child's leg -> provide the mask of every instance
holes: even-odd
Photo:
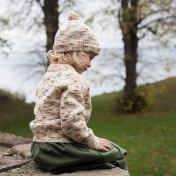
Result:
[[[34,143],[32,146],[31,151],[33,160],[44,170],[46,171],[59,173],[70,172],[77,170],[89,170],[101,168],[102,169],[108,169],[116,167],[120,167],[121,169],[125,168],[126,170],[126,162],[125,155],[126,151],[123,149],[114,144],[113,143],[114,148],[108,152],[103,152],[95,150],[93,150],[86,146],[81,144],[75,143],[70,144],[58,143]]]

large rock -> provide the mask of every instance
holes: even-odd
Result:
[[[0,145],[10,147],[21,144],[27,144],[32,142],[32,138],[26,138],[19,136],[15,136],[14,134],[4,133],[0,133]]]
[[[121,169],[117,167],[113,169],[100,169],[88,171],[77,171],[70,173],[58,174],[54,174],[46,172],[44,172],[39,168],[38,167],[32,160],[31,162],[19,168],[10,170],[7,172],[0,174],[0,176],[20,176],[18,175],[25,176],[44,176],[42,175],[49,176],[60,176],[58,175],[65,176],[129,176],[129,174],[128,172]]]

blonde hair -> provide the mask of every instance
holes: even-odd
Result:
[[[73,65],[75,63],[79,65],[83,65],[82,64],[84,61],[84,56],[87,54],[83,52],[74,52],[76,51],[70,52],[64,52],[55,54],[53,50],[49,50],[47,54],[49,60],[51,64],[57,64],[59,61],[59,63]]]

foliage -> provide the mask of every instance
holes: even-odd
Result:
[[[10,92],[0,89],[0,99],[3,103],[4,99],[6,101],[13,101],[11,100],[15,101],[17,100],[20,101],[25,102],[26,98],[25,95],[18,92],[11,94]]]
[[[119,96],[118,96],[116,100],[117,102],[115,108],[116,111],[119,112],[124,113],[128,113],[145,112],[151,110],[154,105],[155,101],[155,95],[156,91],[155,88],[153,88],[152,84],[151,86],[147,85],[147,88],[144,86],[136,88],[134,92],[131,96],[126,97],[123,91]]]
[[[171,78],[164,81],[158,82],[154,84],[149,84],[141,86],[136,88],[135,91],[134,98],[133,95],[131,99],[125,99],[123,92],[120,92],[116,97],[116,102],[114,105],[115,112],[128,113],[145,112],[149,112],[159,110],[157,111],[169,110],[174,109],[173,104],[176,103],[173,97],[174,94],[176,94],[176,89],[175,91],[174,85],[176,84],[176,80],[175,78]]]
[[[10,48],[10,45],[6,38],[5,39],[3,33],[4,29],[5,28],[3,27],[8,25],[8,20],[4,19],[0,17],[0,49],[3,53],[7,53],[4,51],[4,48],[7,48],[5,47]]]

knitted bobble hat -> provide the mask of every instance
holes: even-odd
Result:
[[[92,53],[96,55],[99,55],[100,49],[97,39],[92,30],[86,25],[77,19],[79,19],[78,13],[72,12],[71,13],[68,17],[68,22],[63,25],[57,32],[55,36],[54,44],[53,49],[55,54],[62,52],[75,51],[81,51],[88,52]]]

